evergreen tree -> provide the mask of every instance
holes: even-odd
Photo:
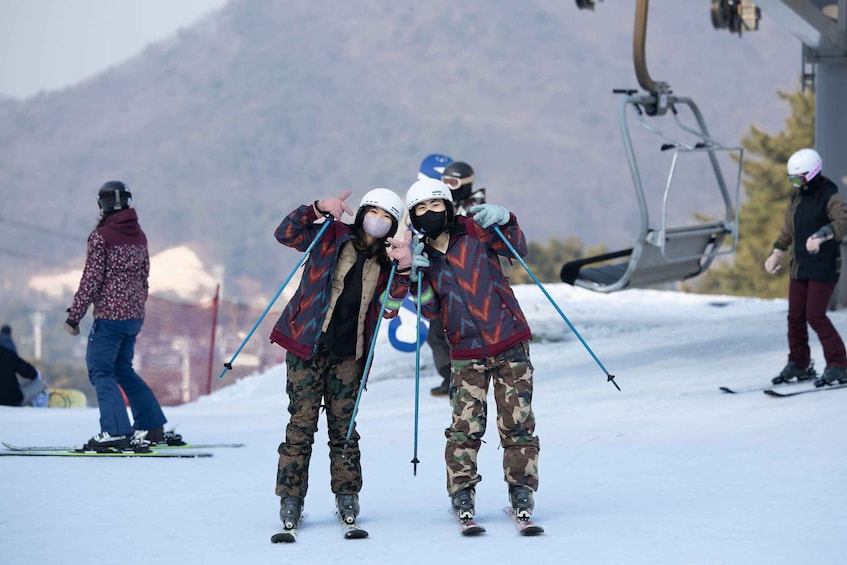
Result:
[[[814,129],[815,101],[813,92],[798,92],[791,94],[779,92],[779,97],[790,104],[791,114],[787,119],[784,130],[776,135],[771,135],[753,126],[741,142],[745,152],[743,167],[744,175],[743,187],[745,197],[739,209],[739,237],[737,250],[732,261],[720,265],[716,264],[700,278],[687,286],[698,292],[771,298],[785,297],[787,292],[787,263],[775,276],[764,272],[763,263],[773,248],[773,244],[785,219],[785,213],[793,188],[786,179],[786,161],[799,148],[814,147]],[[759,159],[751,159],[752,154]]]

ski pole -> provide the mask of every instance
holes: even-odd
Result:
[[[347,433],[344,446],[342,453],[342,457],[344,457],[353,429],[360,402],[374,353],[376,343],[383,315],[396,269],[396,263],[392,262],[392,266],[390,272],[385,292],[385,296],[381,303],[380,312],[376,324],[361,381]]]
[[[419,411],[419,396],[420,374],[420,353],[421,343],[420,335],[421,313],[420,303],[421,289],[421,277],[418,273],[417,288],[417,293],[418,301],[416,309],[416,325],[415,329],[416,337],[415,383],[415,398],[414,421],[414,447],[413,458],[411,462],[413,465],[413,476],[416,476],[417,465],[419,462],[418,455],[418,433]]]
[[[557,304],[512,245],[507,239],[497,225],[494,225],[494,230],[506,245],[514,256],[519,262],[542,291],[569,327],[605,374],[608,382],[611,382],[619,391],[621,390],[615,380],[615,376],[610,374],[571,322]]]
[[[297,270],[334,219],[330,215],[313,240],[302,255],[288,277],[282,284],[263,312],[241,344],[231,358],[229,362],[224,363],[224,369],[217,378],[222,379],[227,371],[232,369],[232,365],[236,358],[245,346],[262,321],[266,316],[287,285],[293,277]]]

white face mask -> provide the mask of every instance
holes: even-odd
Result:
[[[392,223],[381,218],[371,215],[366,215],[363,220],[363,224],[362,226],[365,233],[375,238],[381,238],[387,235],[392,226]]]

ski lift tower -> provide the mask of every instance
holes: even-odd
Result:
[[[776,21],[801,41],[800,67],[803,88],[811,87],[815,94],[816,109],[814,138],[815,148],[822,157],[825,175],[838,185],[840,193],[847,199],[847,0],[710,0],[712,25],[717,29],[725,29],[740,35],[745,31],[756,31],[762,13]],[[833,299],[833,306],[837,308],[847,307],[847,277],[843,272]],[[579,9],[593,9],[601,0],[575,0]],[[847,257],[847,244],[842,240],[842,257]],[[692,10],[702,10],[693,1]]]
[[[804,88],[809,85],[815,93],[816,110],[814,139],[815,148],[821,156],[826,176],[838,185],[840,193],[847,199],[847,0],[711,0],[713,27],[739,33],[752,28],[749,24],[758,20],[759,10],[782,25],[802,42],[801,67]],[[843,272],[833,299],[833,306],[839,308],[847,306],[847,279]],[[847,244],[842,240],[842,257],[847,257]]]

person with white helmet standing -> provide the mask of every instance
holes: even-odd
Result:
[[[438,318],[430,319],[426,340],[432,351],[434,365],[441,379],[441,383],[431,389],[431,395],[436,396],[448,396],[451,371],[451,363],[448,344],[443,332],[443,326]],[[418,175],[418,181],[427,178],[441,179],[447,167],[452,165],[453,161],[449,156],[437,154],[427,156],[422,162]]]
[[[511,256],[511,251],[492,226],[499,226],[502,234],[522,257],[528,252],[526,238],[514,215],[500,205],[482,204],[470,207],[471,218],[456,215],[450,190],[442,181],[422,178],[411,186],[405,198],[412,225],[424,237],[398,243],[392,239],[391,255],[402,265],[409,264],[408,285],[400,275],[396,285],[411,289],[422,315],[429,319],[440,318],[449,344],[452,363],[451,392],[452,420],[445,432],[446,441],[445,455],[448,494],[456,515],[465,527],[475,516],[475,487],[482,479],[477,467],[478,455],[486,429],[488,388],[493,386],[500,443],[503,450],[503,471],[513,515],[519,521],[528,522],[534,507],[533,492],[538,489],[538,466],[539,440],[535,433],[535,419],[531,404],[533,392],[533,371],[529,355],[530,328],[500,264],[499,256]]]
[[[286,350],[288,409],[290,416],[285,438],[278,448],[276,494],[281,497],[280,517],[286,530],[296,529],[300,522],[308,485],[308,471],[320,408],[325,408],[329,441],[331,488],[336,497],[338,516],[347,524],[354,524],[359,511],[358,494],[362,487],[359,435],[354,426],[348,442],[347,436],[363,374],[372,338],[385,300],[387,317],[395,316],[406,294],[406,288],[400,287],[395,298],[386,295],[392,264],[386,252],[386,239],[396,233],[403,211],[402,198],[388,188],[376,188],[365,194],[355,215],[345,202],[351,191],[300,206],[285,217],[274,234],[280,243],[303,252],[319,237],[322,221],[332,222],[314,245],[305,262],[299,287],[288,303],[271,333],[270,340]],[[352,225],[340,221],[345,213],[355,216]]]
[[[814,149],[804,148],[794,153],[787,161],[787,178],[796,190],[792,193],[786,210],[784,223],[765,263],[766,272],[773,274],[779,270],[783,254],[789,254],[788,331],[788,363],[778,376],[773,379],[774,384],[813,379],[816,375],[810,353],[807,324],[812,327],[820,340],[826,363],[824,373],[813,383],[818,387],[838,383],[847,383],[847,354],[843,340],[826,314],[829,302],[840,275],[840,241],[847,232],[847,205],[839,194],[837,186],[822,174],[822,159]]]

